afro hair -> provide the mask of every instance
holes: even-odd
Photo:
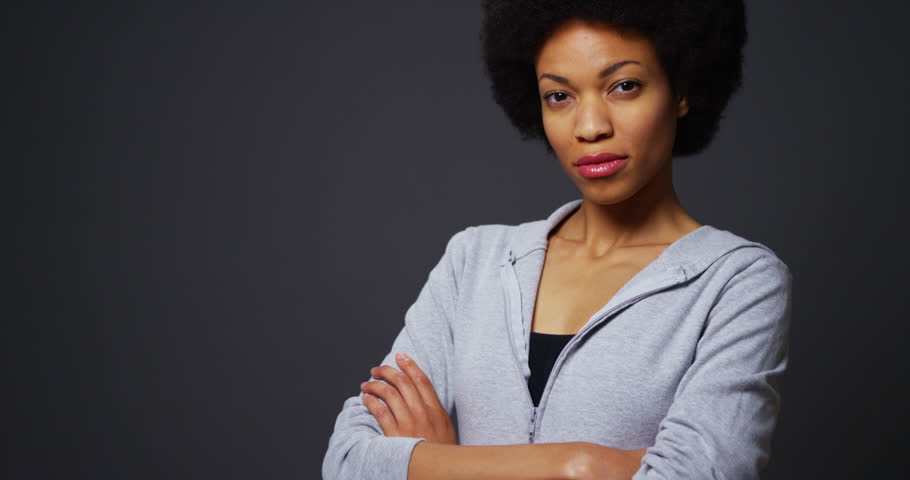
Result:
[[[682,156],[695,154],[705,149],[714,137],[724,110],[730,98],[742,84],[743,48],[747,38],[745,8],[742,0],[482,0],[484,18],[480,35],[486,71],[490,79],[494,99],[524,139],[543,139],[549,152],[553,152],[544,132],[534,59],[547,38],[565,21],[572,19],[605,24],[620,30],[630,29],[644,34],[653,44],[675,94],[687,97],[689,112],[678,120],[673,155]]]

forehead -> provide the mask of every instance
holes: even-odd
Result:
[[[644,35],[632,30],[621,31],[607,25],[587,22],[579,20],[570,20],[559,26],[543,44],[535,60],[535,65],[538,71],[558,70],[565,73],[572,71],[596,70],[621,60],[634,60],[640,62],[642,67],[646,69],[657,64],[657,54],[650,40]]]

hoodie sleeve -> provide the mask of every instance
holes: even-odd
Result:
[[[431,271],[415,302],[406,311],[403,326],[381,364],[400,370],[394,358],[395,352],[403,352],[410,356],[430,379],[442,405],[452,415],[454,399],[450,389],[453,342],[450,324],[458,294],[457,283],[463,265],[465,236],[472,230],[468,227],[452,236],[448,242],[444,254]],[[322,474],[324,480],[406,480],[411,453],[415,445],[426,439],[405,437],[386,437],[377,420],[362,402],[362,393],[346,399],[336,420],[323,461]]]
[[[632,480],[645,480],[687,478],[745,480],[758,479],[770,456],[770,444],[780,408],[779,379],[787,368],[791,301],[792,276],[787,266],[774,255],[764,255],[730,278],[711,309],[692,364],[680,382],[673,402],[661,424],[654,445],[646,450],[642,463]]]

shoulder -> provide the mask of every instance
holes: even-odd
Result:
[[[779,345],[785,340],[790,322],[793,277],[788,266],[768,245],[747,239],[728,231],[716,229],[710,233],[708,243],[725,246],[716,251],[714,259],[691,285],[697,292],[697,297],[704,313],[705,324],[703,336],[712,338],[715,345],[741,345],[744,338],[765,338],[766,343]]]
[[[462,261],[476,264],[503,258],[508,250],[511,240],[516,234],[516,230],[522,225],[494,224],[481,224],[468,226],[454,233],[447,242],[446,253]]]
[[[473,225],[455,233],[450,241],[450,246],[469,256],[481,265],[486,266],[491,262],[495,264],[502,264],[510,258],[520,257],[534,251],[547,248],[547,234],[552,227],[578,207],[582,203],[582,199],[574,199],[560,205],[549,213],[544,219],[539,217],[520,223],[493,223]]]
[[[788,266],[771,247],[763,243],[748,239],[729,231],[716,229],[710,234],[716,244],[726,245],[721,250],[721,254],[706,268],[707,282],[713,286],[716,309],[733,308],[772,309],[783,315],[791,301],[793,282],[793,274]],[[766,318],[787,318],[774,314]]]
[[[728,277],[747,275],[753,275],[759,272],[763,275],[772,277],[776,280],[788,283],[792,282],[792,273],[789,267],[771,247],[763,243],[746,238],[728,230],[712,227],[710,235],[706,236],[705,242],[700,246],[707,251],[712,250],[719,253],[710,262],[709,268],[725,272]]]
[[[546,248],[546,231],[549,221],[545,219],[513,224],[494,223],[471,225],[453,234],[448,242],[447,254],[451,256],[457,270],[463,272],[470,269],[469,275],[480,275],[496,270],[507,262],[513,253],[520,256],[541,248]]]

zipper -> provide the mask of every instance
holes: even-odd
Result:
[[[514,338],[512,329],[514,324],[512,317],[512,298],[515,294],[509,287],[513,286],[506,271],[507,268],[513,268],[502,265],[500,268],[501,281],[507,286],[503,291],[504,295],[506,313],[505,317],[507,334],[509,338],[510,348],[516,368],[515,371],[519,380],[519,384],[522,384],[528,404],[531,408],[531,420],[529,430],[529,443],[533,443],[535,432],[535,426],[538,410],[534,403],[527,385],[527,381],[524,377],[523,372],[515,347],[516,342]],[[508,263],[514,266],[516,259],[510,250]]]

